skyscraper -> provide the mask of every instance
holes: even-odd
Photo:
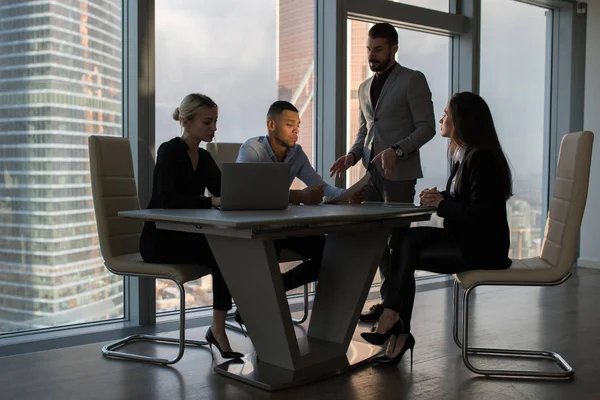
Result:
[[[0,332],[46,327],[118,317],[123,313],[122,278],[113,275],[104,268],[99,249],[91,193],[88,160],[87,139],[90,134],[121,136],[121,76],[122,72],[121,17],[121,0],[46,0],[42,1],[2,0],[0,6]]]

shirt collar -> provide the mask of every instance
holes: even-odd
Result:
[[[463,160],[465,155],[466,149],[464,146],[459,146],[455,151],[453,157],[454,162],[462,163]]]
[[[268,136],[264,136],[263,138],[263,142],[266,146],[267,152],[272,161],[277,162],[277,159],[270,145],[268,138]],[[294,156],[296,150],[296,146],[290,148],[288,148],[284,162],[287,162],[291,160]]]

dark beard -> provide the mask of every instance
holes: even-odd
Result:
[[[386,60],[384,62],[375,64],[373,66],[369,61],[369,66],[372,71],[375,72],[380,72],[384,70],[390,66],[393,61],[392,62],[391,53]]]

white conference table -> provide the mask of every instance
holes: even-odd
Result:
[[[381,203],[370,203],[358,205],[291,206],[282,211],[261,211],[177,210],[157,209],[120,212],[118,216],[154,221],[158,229],[192,232],[205,234],[246,326],[256,353],[247,354],[242,361],[234,360],[215,366],[216,372],[268,390],[275,390],[307,383],[344,372],[369,360],[382,351],[380,347],[351,340],[359,317],[392,228],[413,222],[429,220],[435,209],[408,205],[389,207]],[[307,334],[297,338],[283,286],[274,241],[281,238],[314,235],[327,233],[325,249]]]

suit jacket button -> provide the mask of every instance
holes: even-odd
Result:
[[[378,118],[374,118],[374,122],[377,122],[378,120]]]

